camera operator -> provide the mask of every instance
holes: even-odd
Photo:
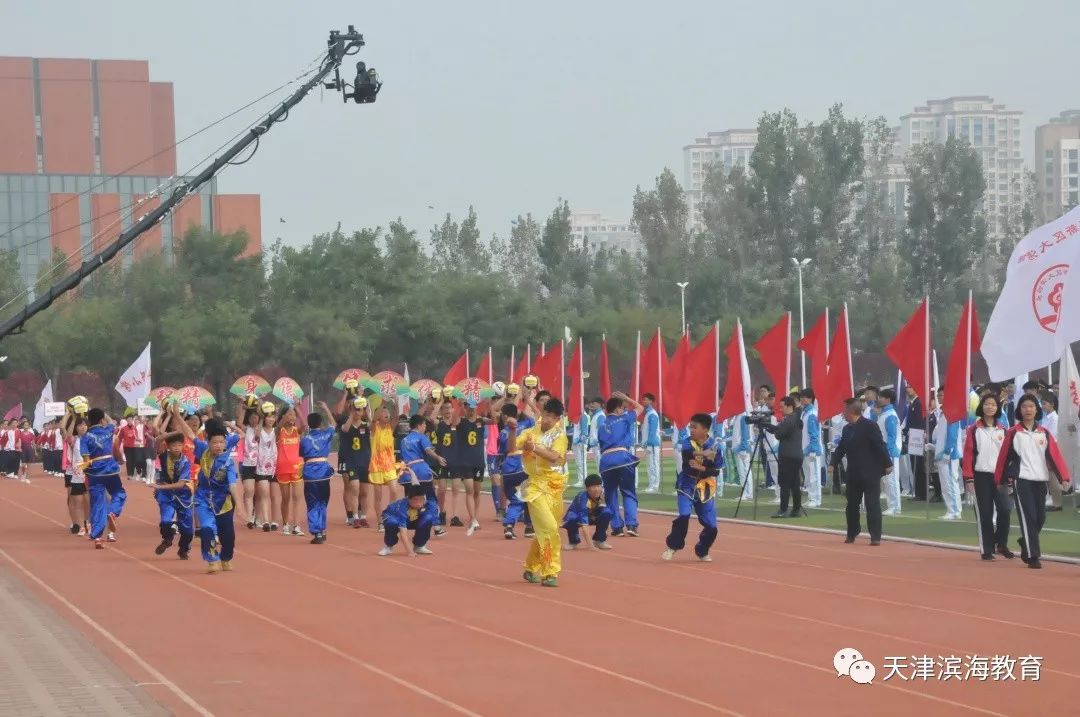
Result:
[[[801,484],[800,475],[803,458],[802,441],[802,426],[801,413],[795,399],[786,395],[781,401],[783,419],[776,425],[762,424],[761,429],[773,434],[779,440],[778,461],[778,481],[780,488],[780,509],[772,518],[798,517],[801,515]],[[789,495],[792,501],[791,514],[787,513]]]

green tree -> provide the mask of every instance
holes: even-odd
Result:
[[[684,192],[670,169],[666,168],[656,179],[654,189],[647,191],[637,187],[633,201],[633,221],[642,238],[644,270],[644,292],[648,305],[654,307],[670,306],[678,294],[675,283],[686,280],[690,257],[690,240],[687,226],[689,217]]]

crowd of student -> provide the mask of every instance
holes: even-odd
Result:
[[[371,405],[353,382],[335,403],[301,418],[294,407],[246,396],[230,421],[214,411],[186,412],[170,401],[151,422],[137,416],[119,423],[78,396],[68,402],[66,416],[49,423],[31,443],[41,447],[46,472],[64,476],[72,534],[87,536],[97,550],[117,539],[117,526],[127,498],[120,467],[126,463],[128,480],[150,482],[160,516],[159,556],[177,544],[177,557],[186,561],[196,536],[209,573],[232,571],[238,522],[250,529],[294,538],[310,532],[313,545],[327,542],[331,479],[341,476],[345,525],[355,529],[373,528],[383,535],[379,555],[390,556],[400,544],[409,556],[432,554],[430,539],[462,527],[467,538],[481,529],[482,485],[489,478],[493,512],[506,540],[516,540],[519,523],[530,543],[522,577],[531,582],[555,587],[561,567],[562,529],[570,548],[612,549],[608,537],[638,536],[638,463],[645,456],[649,492],[660,491],[661,420],[648,393],[640,404],[621,393],[592,401],[575,426],[566,422],[562,403],[534,384],[500,386],[500,395],[482,405],[432,394],[413,415],[392,413],[390,400]],[[936,469],[930,488],[940,491],[948,520],[961,514],[964,493],[976,512],[983,558],[1014,557],[1008,546],[1010,503],[1019,511],[1021,558],[1032,567],[1040,567],[1039,534],[1054,481],[1067,492],[1070,478],[1048,425],[1054,397],[1026,394],[1014,405],[1002,398],[1009,387],[983,388],[971,423],[949,425],[932,398],[927,425],[917,396],[909,395],[906,419],[898,418],[893,390],[868,388],[822,430],[812,388],[781,398],[780,419],[773,417],[774,392],[762,386],[753,412],[723,422],[700,413],[672,437],[677,474],[674,486],[676,513],[661,558],[671,561],[686,545],[691,516],[701,524],[693,555],[706,563],[718,531],[715,499],[721,492],[728,459],[735,469],[728,477],[744,499],[752,499],[759,480],[752,463],[757,451],[766,485],[776,490],[777,518],[800,516],[804,491],[808,507],[819,506],[828,463],[848,494],[848,543],[860,533],[860,512],[866,513],[873,545],[881,540],[881,515],[899,515],[901,495],[931,500],[916,447],[924,446]],[[843,475],[854,442],[868,438],[868,461],[848,467],[867,475]],[[565,506],[569,453],[575,457],[578,494]],[[859,422],[875,426],[872,432],[854,430]],[[886,510],[881,512],[879,495],[884,487]],[[336,436],[337,463],[330,464]]]

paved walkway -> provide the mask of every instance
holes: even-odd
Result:
[[[81,634],[66,622],[48,605],[43,603],[14,577],[7,566],[0,564],[0,717],[51,717],[71,715],[136,716],[156,717],[169,714],[154,702]]]

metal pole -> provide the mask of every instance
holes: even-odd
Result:
[[[800,321],[800,339],[804,338],[805,334],[804,319],[803,286],[803,268],[801,264],[797,264],[798,274],[799,309]],[[801,387],[807,388],[806,362],[806,355],[804,351],[800,351],[801,363]]]

